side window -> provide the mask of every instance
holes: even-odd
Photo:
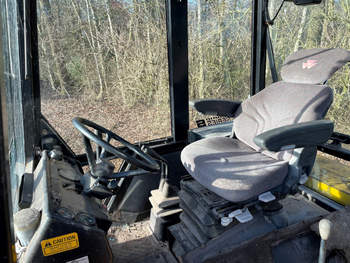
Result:
[[[21,89],[21,83],[22,79],[20,66],[22,57],[19,56],[20,47],[18,38],[19,36],[20,24],[17,19],[18,13],[15,12],[17,6],[15,1],[0,1],[0,72],[1,104],[2,119],[5,129],[7,128],[7,134],[1,139],[9,145],[4,145],[4,151],[8,154],[10,171],[10,178],[12,205],[14,213],[19,209],[16,201],[17,187],[19,185],[22,174],[25,172],[25,166],[27,161],[28,153],[26,146],[27,141],[24,140],[25,132],[23,117],[23,107],[24,95]],[[28,104],[30,98],[26,98]],[[1,172],[5,175],[5,171]]]
[[[113,131],[130,142],[150,140],[170,135],[170,121],[167,60],[167,48],[165,10],[165,4],[163,0],[145,1],[106,1],[80,0],[76,1],[58,0],[38,0],[38,20],[42,113],[73,149],[77,153],[82,153],[83,147],[80,135],[73,127],[71,122],[74,117],[78,116],[89,119]]]
[[[189,88],[190,100],[209,98],[215,98],[237,100],[242,100],[248,97],[250,90],[250,64],[251,42],[250,24],[251,22],[251,6],[249,1],[228,1],[224,0],[216,1],[210,1],[196,0],[188,2],[188,15],[189,57]],[[190,110],[190,122],[191,128],[196,127],[195,120],[203,117]],[[219,121],[215,119],[213,123]]]
[[[336,47],[350,50],[350,35],[345,32],[349,32],[349,25],[348,18],[350,14],[350,10],[347,5],[348,1],[341,1],[327,0],[318,5],[312,5],[303,7],[299,6],[295,6],[292,2],[285,2],[283,7],[273,26],[271,28],[271,37],[274,49],[276,59],[277,71],[279,72],[284,59],[290,54],[300,49],[315,48],[331,48]],[[350,125],[349,121],[350,117],[350,68],[348,65],[338,72],[328,81],[328,85],[333,89],[334,95],[334,101],[328,113],[327,118],[335,121],[335,130],[339,132],[350,134]],[[272,17],[281,4],[280,0],[270,1],[270,16]]]

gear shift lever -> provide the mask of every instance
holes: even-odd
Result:
[[[325,243],[328,239],[330,235],[332,226],[332,222],[330,220],[326,219],[322,219],[319,223],[319,231],[321,238],[320,248],[319,257],[318,263],[325,263],[326,261],[326,250]]]

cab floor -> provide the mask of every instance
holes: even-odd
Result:
[[[158,241],[152,234],[149,228],[149,220],[143,221],[131,224],[122,224],[114,223],[111,227],[107,236],[113,255],[113,263],[126,262],[135,263],[139,262],[152,263],[170,263],[177,262],[174,257],[170,252],[166,244]]]

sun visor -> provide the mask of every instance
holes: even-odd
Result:
[[[330,49],[315,48],[315,49],[300,50],[287,57],[287,58],[281,70],[281,76],[284,81],[292,83],[313,84],[324,84],[337,70],[350,61],[350,52],[346,50],[338,48]]]

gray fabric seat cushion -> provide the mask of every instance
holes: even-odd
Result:
[[[288,172],[288,162],[283,160],[276,160],[258,152],[236,139],[224,137],[212,137],[197,141],[185,147],[181,154],[181,160],[189,174],[202,185],[227,200],[234,202],[243,202],[258,196],[258,195],[278,186],[282,184]]]

